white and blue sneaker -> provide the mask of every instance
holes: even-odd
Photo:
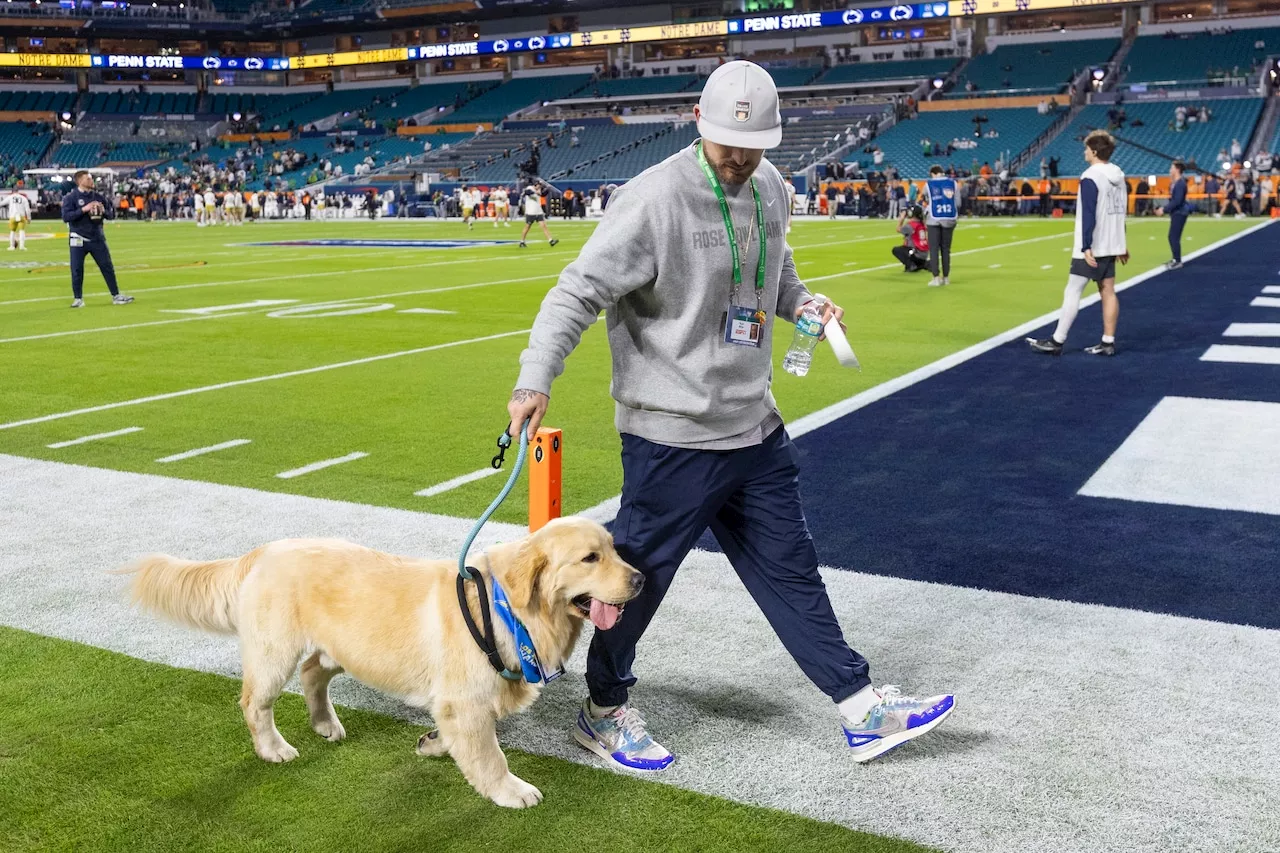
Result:
[[[877,692],[880,700],[861,722],[852,725],[848,719],[843,719],[843,728],[854,760],[860,763],[873,759],[914,738],[927,733],[943,722],[955,708],[954,696],[949,694],[939,695],[923,699],[903,696],[897,686],[887,685]]]
[[[601,718],[592,718],[589,698],[582,704],[572,735],[580,745],[599,756],[613,767],[634,772],[656,772],[666,769],[674,760],[674,756],[649,736],[645,722],[636,709],[625,703]]]

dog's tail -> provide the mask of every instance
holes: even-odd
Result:
[[[264,550],[265,545],[241,557],[204,562],[185,560],[162,554],[147,555],[113,572],[134,575],[129,589],[132,601],[157,614],[185,625],[216,633],[235,633],[240,585]]]

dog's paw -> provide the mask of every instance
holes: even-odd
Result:
[[[433,729],[426,732],[419,738],[416,750],[419,755],[430,757],[434,757],[444,755],[447,751],[443,739],[438,729]]]
[[[277,742],[259,747],[255,750],[261,759],[271,763],[283,763],[294,759],[299,756],[298,750],[282,739]]]
[[[514,775],[509,773],[490,798],[498,805],[509,808],[525,808],[534,806],[542,801],[543,795],[537,788]]]
[[[314,721],[312,725],[314,731],[323,738],[331,742],[338,742],[345,738],[346,734],[343,726],[337,718],[334,717],[330,719]]]

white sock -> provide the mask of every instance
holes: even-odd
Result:
[[[620,706],[598,706],[593,700],[589,700],[589,706],[590,714],[593,719],[601,719],[617,710]]]
[[[838,703],[837,707],[843,719],[850,723],[856,724],[862,722],[873,708],[880,702],[881,696],[869,685],[853,695]]]
[[[1081,298],[1088,281],[1087,277],[1073,274],[1069,276],[1068,282],[1065,288],[1062,313],[1053,336],[1054,340],[1060,344],[1065,343],[1070,329],[1077,315]]]
[[[1103,335],[1101,339],[1103,343],[1114,344],[1115,339],[1114,336],[1107,335]]]
[[[18,245],[20,250],[25,250],[25,231],[19,231],[18,234]]]

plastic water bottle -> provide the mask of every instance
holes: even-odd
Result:
[[[784,370],[798,377],[806,376],[810,366],[813,352],[817,345],[823,330],[822,319],[822,312],[826,304],[826,298],[816,294],[813,299],[805,305],[803,313],[796,321],[792,343],[784,358],[783,365]]]

